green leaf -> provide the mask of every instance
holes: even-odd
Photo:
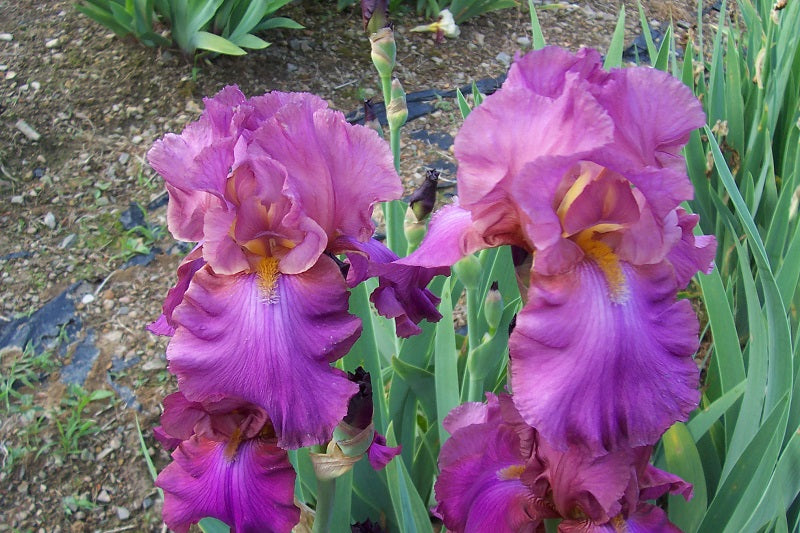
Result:
[[[656,58],[653,64],[653,67],[662,71],[666,71],[669,64],[669,54],[672,46],[673,34],[672,26],[670,24],[667,28]]]
[[[800,492],[800,440],[800,431],[795,429],[776,466],[768,487],[764,493],[757,509],[744,526],[743,531],[757,531],[774,516],[779,515],[785,516],[789,507]]]
[[[780,445],[780,437],[776,433],[785,417],[788,397],[784,396],[753,438],[737,461],[729,476],[720,484],[704,518],[698,529],[698,533],[719,533],[728,523],[731,516],[740,504],[747,488],[759,468],[767,467],[772,468],[774,464],[767,464],[769,456],[775,454]]]
[[[687,428],[692,435],[694,442],[697,442],[711,427],[741,396],[745,389],[746,382],[742,381],[737,385],[730,389],[722,396],[701,411],[696,412],[692,418],[687,424]]]
[[[457,88],[457,100],[459,108],[461,114],[464,119],[468,116],[471,111],[471,109],[464,96],[460,89],[461,88]]]
[[[433,418],[437,416],[435,386],[435,379],[434,374],[426,370],[405,362],[395,357],[391,363],[394,370],[412,390],[419,400],[425,412],[429,417]]]
[[[289,18],[283,17],[273,17],[264,21],[255,27],[253,31],[262,31],[270,29],[284,28],[289,29],[302,29],[306,28],[302,25]]]
[[[432,527],[427,509],[415,488],[403,461],[393,460],[385,467],[387,483],[395,516],[400,530],[405,533],[432,533]],[[396,440],[392,423],[387,428],[386,437],[388,446],[396,446]]]
[[[694,439],[685,425],[679,422],[673,425],[662,437],[667,468],[671,472],[679,476],[694,486],[693,498],[687,502],[681,495],[669,495],[669,518],[673,523],[684,531],[694,531],[701,522],[707,507],[707,494],[703,466]]]
[[[267,47],[272,44],[254,35],[248,33],[241,36],[237,38],[233,43],[243,48],[254,49],[262,49]]]
[[[625,33],[625,5],[621,5],[618,18],[606,56],[603,66],[605,70],[621,66],[624,47]]]
[[[79,4],[74,7],[81,13],[111,30],[119,37],[123,38],[131,33],[131,29],[118,21],[115,18],[109,11],[102,10],[96,6],[87,4]]]
[[[532,29],[532,42],[534,51],[544,48],[546,46],[545,41],[535,8],[532,0],[528,0]]]
[[[445,283],[442,290],[441,299],[439,310],[443,317],[436,325],[436,335],[434,347],[435,367],[436,402],[440,442],[444,443],[449,435],[442,425],[444,418],[459,402],[459,382],[457,366],[457,360],[458,356],[455,343],[455,335],[452,322],[453,310],[449,284]]]
[[[246,53],[243,49],[224,38],[214,34],[204,31],[200,31],[195,34],[193,41],[196,49],[207,50],[211,52],[227,55],[245,55]]]
[[[655,47],[649,25],[643,8],[640,0],[637,0],[637,4],[643,36],[644,36],[650,61],[652,64],[657,56],[657,51]]]
[[[214,518],[205,518],[199,521],[198,526],[199,524],[200,529],[206,533],[230,533],[230,528],[226,524]]]

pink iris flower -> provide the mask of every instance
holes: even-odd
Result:
[[[204,402],[190,402],[180,393],[174,393],[164,400],[165,409],[157,435],[169,447],[177,446],[172,455],[174,461],[159,474],[156,485],[164,490],[163,520],[175,532],[186,533],[191,525],[206,517],[212,517],[227,523],[235,533],[288,533],[300,519],[300,511],[294,504],[295,473],[285,450],[278,447],[274,429],[265,412],[257,406],[230,397]]]
[[[688,300],[676,301],[676,295],[697,271],[710,271],[716,247],[714,237],[693,235],[698,218],[679,207],[693,192],[680,151],[692,130],[704,124],[703,109],[687,87],[665,73],[645,67],[603,71],[598,53],[585,49],[576,54],[554,47],[528,53],[512,65],[506,83],[468,116],[454,143],[458,163],[458,202],[439,211],[432,219],[428,235],[416,252],[398,263],[432,267],[453,264],[463,256],[485,248],[508,244],[528,254],[531,260],[521,277],[524,305],[510,339],[510,380],[515,403],[523,418],[553,443],[585,446],[595,454],[652,444],[675,420],[685,420],[698,402],[699,371],[692,357],[698,346],[698,324]]]
[[[372,297],[379,311],[397,320],[399,334],[407,336],[420,331],[416,324],[424,318],[438,320],[435,297],[424,287],[434,275],[444,270],[388,265],[398,257],[372,238],[374,227],[371,216],[374,203],[397,198],[403,193],[387,144],[368,128],[348,124],[341,113],[328,109],[324,100],[309,94],[275,92],[248,99],[234,86],[205,101],[205,113],[179,135],[167,134],[147,154],[151,165],[164,177],[170,197],[167,216],[170,231],[179,240],[200,242],[178,268],[178,283],[167,296],[161,318],[150,327],[153,332],[172,336],[167,351],[171,371],[177,375],[181,391],[193,402],[224,395],[243,399],[264,409],[274,425],[281,447],[294,448],[325,442],[347,411],[348,400],[357,390],[344,373],[329,365],[347,352],[361,333],[361,320],[348,313],[348,289],[369,276],[379,276],[380,289]],[[353,266],[345,279],[335,255],[346,254]]]
[[[442,518],[448,530],[460,533],[494,532],[501,533],[544,532],[544,519],[560,518],[559,532],[646,531],[652,533],[678,532],[663,511],[647,502],[667,493],[675,493],[691,498],[691,486],[675,476],[649,465],[651,447],[621,449],[595,457],[580,446],[559,450],[547,442],[538,431],[525,423],[508,395],[489,395],[487,404],[469,403],[457,407],[445,418],[444,425],[452,436],[442,447],[439,460],[440,474],[435,487],[438,504],[436,511]]]

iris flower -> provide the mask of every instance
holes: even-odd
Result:
[[[668,521],[664,511],[646,502],[669,492],[680,494],[689,499],[692,487],[676,476],[652,467],[648,462],[651,448],[622,449],[595,457],[579,446],[560,451],[547,442],[537,430],[525,424],[508,395],[495,396],[489,393],[487,404],[469,403],[457,407],[445,418],[444,427],[453,435],[442,447],[439,463],[441,473],[435,486],[437,509],[448,530],[461,533],[492,531],[500,533],[544,532],[544,519],[560,518],[559,532],[647,531],[651,533],[680,531]]]
[[[698,324],[688,300],[676,301],[676,295],[697,271],[710,271],[716,245],[713,237],[693,235],[698,218],[679,207],[693,192],[680,151],[691,131],[705,123],[701,107],[688,88],[665,73],[647,67],[603,71],[598,53],[585,49],[576,54],[554,47],[529,53],[512,64],[506,83],[468,116],[454,143],[458,164],[458,203],[439,210],[420,249],[399,263],[433,267],[452,263],[480,249],[508,244],[531,259],[521,278],[524,305],[510,339],[510,380],[516,405],[525,421],[558,446],[583,445],[596,454],[654,443],[672,422],[685,419],[698,402],[699,371],[692,357],[698,346]]]
[[[201,401],[221,395],[240,398],[264,409],[274,425],[281,448],[295,448],[327,441],[347,410],[348,400],[357,390],[344,373],[329,365],[347,352],[361,333],[360,319],[348,313],[348,289],[369,276],[379,276],[380,289],[372,298],[380,312],[397,320],[399,333],[407,336],[420,330],[415,324],[422,319],[439,320],[435,297],[423,287],[439,269],[384,265],[398,258],[379,242],[371,239],[375,228],[371,218],[373,203],[398,198],[403,192],[387,145],[373,130],[348,124],[341,113],[328,109],[324,100],[309,94],[275,92],[248,99],[234,86],[205,101],[205,113],[179,135],[168,134],[148,152],[150,164],[164,177],[170,198],[167,214],[169,229],[177,239],[199,243],[178,269],[178,283],[167,296],[161,318],[150,327],[153,332],[173,336],[166,351],[171,371],[177,375],[181,390],[190,401]],[[345,253],[354,264],[344,279],[337,256]]]
[[[177,533],[186,533],[190,526],[205,517],[214,517],[228,524],[235,533],[288,533],[299,520],[301,511],[294,505],[295,473],[286,452],[278,446],[274,429],[265,412],[256,406],[236,399],[224,398],[200,403],[188,401],[181,393],[174,393],[164,400],[165,409],[157,436],[170,447],[177,446],[172,455],[174,461],[158,475],[156,485],[164,490],[164,522]]]

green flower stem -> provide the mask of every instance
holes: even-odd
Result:
[[[392,79],[391,74],[386,76],[380,76],[381,85],[384,101],[385,106],[385,110],[388,110],[388,107],[391,101],[391,91]]]
[[[326,533],[330,532],[335,500],[336,484],[336,479],[324,480],[317,478],[317,497],[315,515],[312,531],[312,533]]]
[[[480,296],[478,287],[470,288],[466,287],[467,305],[467,320],[468,342],[469,347],[467,364],[468,384],[468,388],[467,401],[482,401],[483,385],[484,377],[476,375],[476,362],[474,359],[477,355],[477,349],[480,343],[478,329],[480,305]]]

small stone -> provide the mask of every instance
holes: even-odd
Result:
[[[82,297],[81,302],[85,305],[92,303],[95,299],[94,295],[90,293],[88,293]]]
[[[101,490],[96,499],[97,503],[109,503],[111,500],[110,496],[106,490]]]
[[[140,144],[143,140],[142,136],[138,135],[135,135],[131,140],[132,143],[135,144]]]
[[[166,368],[166,362],[159,359],[154,359],[146,362],[142,365],[142,369],[146,371],[161,370]]]
[[[153,500],[149,497],[145,497],[142,502],[142,506],[143,510],[146,510],[150,508],[153,504]]]
[[[530,46],[531,42],[530,38],[526,36],[518,37],[516,41],[521,47],[526,48]]]
[[[127,508],[119,506],[118,506],[116,510],[117,512],[117,516],[119,520],[124,521],[130,518],[130,512]]]
[[[41,86],[41,85],[38,81],[34,81],[30,83],[32,90],[36,91],[40,90]]]
[[[55,229],[56,225],[56,220],[54,215],[52,212],[48,212],[43,218],[43,222],[47,227],[51,229]]]
[[[6,72],[5,78],[8,80],[12,80],[16,78],[17,74],[15,71],[11,70],[10,70]]]
[[[510,55],[505,52],[500,52],[496,57],[495,59],[500,63],[507,67],[508,66],[510,65],[512,59]]]
[[[37,167],[32,171],[32,175],[34,179],[40,179],[44,177],[46,173],[45,169],[41,167]]]
[[[286,68],[288,72],[293,72],[298,70],[298,66],[292,63],[287,62],[286,64]]]
[[[11,197],[11,203],[14,204],[19,204],[19,205],[23,204],[23,196],[21,195],[16,195]]]
[[[15,123],[16,128],[21,132],[29,139],[33,141],[38,141],[41,136],[38,132],[25,121],[21,119]]]
[[[13,35],[9,33],[0,33],[0,41],[4,41],[8,42],[13,40]]]
[[[117,314],[121,316],[125,316],[129,314],[130,312],[130,310],[128,306],[122,306],[118,309]]]
[[[77,239],[77,235],[75,234],[69,234],[64,238],[60,244],[60,248],[62,249],[66,249],[71,247],[75,243]]]
[[[483,46],[485,41],[485,35],[479,32],[475,32],[475,39],[478,45]]]
[[[46,40],[45,46],[46,48],[51,49],[57,47],[60,43],[58,38],[54,38],[47,41]]]
[[[118,162],[122,165],[126,165],[130,158],[130,156],[128,153],[122,152],[118,158]]]

